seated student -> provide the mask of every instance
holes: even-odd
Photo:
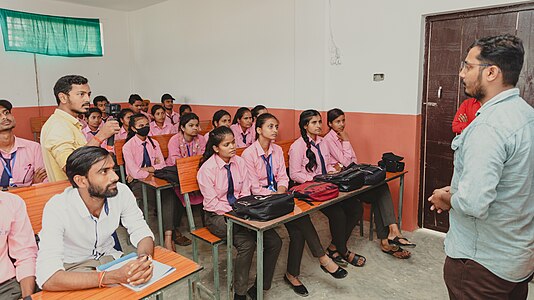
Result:
[[[2,165],[0,173],[0,188],[28,186],[45,181],[47,176],[44,164],[40,145],[36,142],[16,137],[13,132],[17,122],[11,113],[12,105],[8,100],[0,100],[0,158]]]
[[[99,108],[93,107],[89,109],[87,113],[86,112],[87,123],[87,127],[83,128],[82,132],[85,136],[87,141],[89,141],[94,138],[94,136],[98,133],[101,126],[103,122],[102,121],[102,113]],[[107,140],[105,140],[99,145],[103,148],[107,148]]]
[[[152,278],[153,266],[151,260],[154,248],[154,237],[143,217],[134,196],[128,187],[118,181],[119,177],[113,170],[114,162],[111,155],[103,148],[91,146],[85,146],[75,150],[67,159],[66,168],[67,177],[72,186],[60,194],[54,196],[47,202],[43,211],[42,227],[36,264],[36,282],[43,290],[54,291],[76,290],[108,286],[117,283],[143,284]],[[137,249],[138,259],[116,270],[100,272],[95,271],[98,266],[112,261],[121,257],[123,253],[114,248],[115,241],[112,235],[117,229],[120,221],[128,231],[132,245]]]
[[[132,110],[128,108],[124,108],[123,110],[122,108],[118,116],[120,125],[120,131],[116,134],[115,135],[115,140],[122,140],[127,138],[129,126],[130,117],[134,114]]]
[[[222,238],[226,237],[227,232],[224,214],[232,210],[231,204],[241,197],[250,195],[250,182],[245,163],[241,157],[235,155],[236,151],[234,136],[230,129],[224,126],[214,129],[210,134],[206,150],[201,160],[197,178],[201,193],[204,197],[204,209],[206,213],[206,225],[210,232],[217,236]],[[246,293],[255,299],[256,285],[254,285],[247,291],[250,269],[254,252],[256,247],[256,236],[255,232],[235,224],[233,234],[233,243],[237,250],[234,274],[234,299],[246,299]],[[264,232],[264,290],[270,289],[276,263],[281,247],[281,240],[275,230],[271,229]]]
[[[206,142],[203,136],[198,135],[199,129],[199,119],[197,115],[193,113],[188,113],[180,117],[180,132],[175,135],[170,139],[168,144],[169,154],[166,162],[168,166],[176,166],[176,159],[198,155],[202,155],[205,150]],[[182,246],[186,246],[191,244],[191,240],[181,234],[179,230],[181,219],[185,210],[185,201],[178,186],[175,190],[178,196],[181,201],[181,205],[176,204],[176,210],[174,222],[175,230],[175,243]],[[191,205],[197,205],[203,203],[203,197],[199,192],[190,193],[190,201]]]
[[[143,104],[141,108],[141,111],[147,113],[149,113],[150,100],[146,99],[143,99]]]
[[[154,119],[150,124],[150,136],[162,135],[167,134],[175,134],[179,131],[177,127],[165,122],[166,118],[166,113],[164,107],[158,104],[151,107],[151,113]]]
[[[212,123],[214,129],[223,126],[230,127],[231,123],[231,117],[230,113],[225,110],[221,110],[223,109],[217,111],[213,114]],[[205,140],[207,141],[209,137],[209,132],[204,135]]]
[[[242,148],[250,146],[255,140],[255,136],[253,128],[251,127],[253,121],[251,112],[247,107],[242,107],[237,110],[235,115],[231,126],[230,126],[236,138],[236,148]]]
[[[24,298],[34,293],[35,287],[35,265],[37,254],[37,247],[34,235],[24,202],[19,196],[3,192],[0,192],[0,287],[0,299],[7,300],[16,300]]]
[[[127,178],[131,188],[136,198],[140,200],[143,198],[142,193],[142,185],[138,180],[147,178],[149,175],[153,174],[155,170],[160,169],[166,166],[158,141],[149,137],[150,128],[148,118],[141,114],[135,114],[130,117],[129,132],[126,142],[123,147],[123,153]],[[175,252],[175,246],[173,242],[172,236],[174,228],[173,223],[173,216],[174,208],[177,196],[172,190],[166,189],[161,192],[162,206],[162,215],[164,234],[164,247]],[[148,192],[148,196],[154,199],[154,191]],[[149,204],[153,206],[155,202],[150,199]],[[152,207],[148,206],[153,211]]]
[[[273,143],[276,138],[278,133],[278,127],[279,123],[275,116],[268,113],[263,113],[256,121],[256,140],[251,146],[244,150],[242,157],[245,160],[251,184],[251,190],[253,195],[260,195],[279,194],[287,192],[289,180],[287,175],[283,152],[280,146]],[[318,258],[322,269],[334,277],[339,279],[346,277],[347,273],[344,269],[336,265],[326,254],[320,243],[319,238],[309,216],[307,215],[285,224],[290,237],[287,271],[284,279],[293,289],[299,295],[304,296],[308,295],[308,291],[298,277],[300,273],[300,268],[305,242],[307,242],[313,256]]]
[[[109,116],[106,113],[106,105],[110,103],[108,99],[104,96],[102,95],[98,95],[100,96],[97,96],[93,99],[93,103],[94,107],[98,108],[102,113],[102,121],[105,122]]]
[[[251,111],[253,122],[251,128],[255,129],[255,124],[256,120],[261,114],[268,113],[268,112],[267,108],[263,105],[259,104],[261,105],[256,105]]]
[[[161,102],[165,109],[166,113],[166,118],[165,122],[170,124],[173,125],[177,125],[179,122],[180,115],[176,112],[173,109],[173,101],[175,100],[170,94],[166,93],[167,94],[163,94],[161,98]]]
[[[390,190],[388,185],[385,183],[357,196],[360,200],[371,204],[375,215],[375,219],[377,237],[381,240],[381,247],[382,251],[395,257],[403,259],[410,257],[410,252],[404,250],[399,246],[410,247],[415,247],[415,245],[402,236],[396,221]],[[340,163],[342,167],[348,166],[351,162],[357,163],[356,157],[345,128],[345,117],[344,112],[337,108],[328,111],[327,116],[328,126],[330,130],[323,140],[323,144],[329,149],[333,163]],[[336,251],[336,246],[332,244],[328,247],[330,251]]]
[[[133,112],[135,114],[141,113],[145,115],[147,114],[146,112],[142,111],[143,104],[144,106],[143,100],[140,95],[136,94],[131,94],[129,97],[128,104],[129,102],[130,107],[129,107]]]
[[[312,181],[314,176],[320,174],[333,173],[337,172],[331,160],[331,155],[328,147],[322,143],[323,139],[320,135],[322,131],[322,121],[320,113],[315,110],[305,110],[300,114],[299,125],[301,137],[292,144],[289,151],[290,160],[289,165],[290,175],[291,179],[300,184],[308,181]],[[327,207],[321,210],[329,219],[330,230],[332,238],[331,244],[335,246],[336,250],[332,251],[327,248],[328,254],[334,261],[340,265],[346,265],[347,262],[358,267],[362,267],[365,263],[366,259],[362,256],[352,252],[347,249],[347,242],[352,232],[363,212],[362,206],[356,197],[353,197]]]
[[[180,117],[187,113],[191,113],[192,111],[192,109],[190,105],[186,104],[182,104],[179,109],[179,113]]]

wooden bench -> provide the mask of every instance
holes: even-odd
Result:
[[[40,140],[40,133],[43,126],[46,121],[48,120],[49,116],[40,116],[38,117],[31,117],[30,120],[30,126],[34,137],[34,141],[39,142]]]
[[[200,120],[199,122],[199,126],[200,130],[199,133],[200,135],[204,135],[209,132],[213,129],[212,120]]]
[[[197,175],[199,167],[199,162],[202,157],[199,155],[175,160],[178,173],[181,194],[183,194],[186,205],[186,209],[190,230],[193,237],[192,245],[193,251],[193,260],[198,263],[198,254],[197,239],[198,239],[210,244],[212,248],[214,282],[214,291],[210,290],[199,282],[194,283],[198,288],[203,290],[216,300],[220,299],[220,293],[218,253],[218,248],[220,244],[224,243],[224,240],[214,235],[205,227],[197,229],[195,225],[189,195],[192,192],[199,191],[199,188],[197,180]]]

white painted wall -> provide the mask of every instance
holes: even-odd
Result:
[[[47,105],[57,105],[53,93],[53,86],[59,77],[69,74],[79,74],[88,78],[94,95],[103,94],[115,101],[124,101],[128,96],[131,90],[131,79],[132,69],[130,63],[128,25],[127,13],[111,10],[46,0],[0,0],[0,7],[10,9],[44,14],[77,17],[99,18],[103,26],[105,52],[103,57],[74,58],[56,57],[41,55],[36,55],[39,86],[39,94],[42,106]],[[10,99],[16,106],[38,106],[33,53],[7,52],[0,47],[0,91],[0,98]]]
[[[485,0],[452,0],[372,1],[332,0],[332,26],[335,40],[341,50],[342,65],[330,66],[328,0],[195,0],[172,0],[130,13],[130,22],[134,56],[134,87],[144,96],[158,101],[161,94],[167,91],[189,103],[242,106],[261,103],[271,107],[304,109],[313,108],[325,110],[336,106],[348,111],[379,113],[420,114],[424,29],[424,15],[516,3],[521,1]],[[372,73],[385,73],[385,82],[372,82]]]

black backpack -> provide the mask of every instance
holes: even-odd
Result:
[[[386,172],[385,168],[378,166],[367,164],[358,164],[350,163],[352,164],[347,167],[350,168],[356,168],[365,174],[364,179],[364,184],[367,185],[374,185],[379,183],[385,180],[386,176]]]
[[[232,205],[233,209],[232,214],[244,219],[263,221],[268,221],[280,217],[294,211],[294,195],[287,193],[285,194],[257,195],[246,196],[239,199]]]
[[[364,184],[365,178],[365,174],[356,168],[346,168],[339,172],[332,174],[317,175],[314,177],[314,181],[325,182],[336,184],[341,192],[347,192],[355,190],[361,188]]]
[[[177,185],[179,182],[178,174],[176,166],[167,166],[163,168],[158,170],[155,170],[154,175],[156,177],[168,181],[169,183]]]

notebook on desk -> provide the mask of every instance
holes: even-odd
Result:
[[[153,275],[151,279],[147,282],[143,284],[135,286],[128,284],[121,284],[137,292],[142,290],[149,286],[160,279],[170,274],[176,270],[175,268],[157,261],[153,259]],[[98,271],[110,271],[118,269],[123,266],[127,263],[133,260],[137,259],[137,253],[133,252],[131,253],[111,262],[102,265],[97,268]]]

